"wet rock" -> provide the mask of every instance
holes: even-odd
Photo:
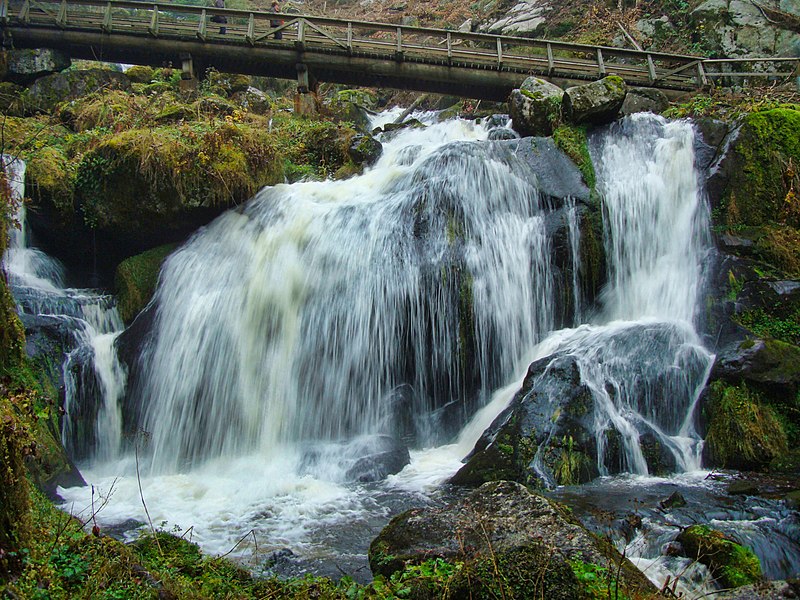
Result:
[[[105,69],[93,69],[70,71],[49,75],[39,78],[29,87],[26,102],[26,110],[30,113],[51,113],[58,103],[84,96],[101,89],[114,89],[129,90],[131,86],[130,80],[124,73]]]
[[[502,140],[507,140],[516,139],[520,136],[511,129],[503,127],[496,127],[498,128],[491,129],[488,134],[488,139],[493,141]]]
[[[566,120],[571,123],[578,124],[587,122],[597,124],[609,123],[617,117],[624,102],[627,92],[627,86],[619,76],[608,76],[600,80],[588,84],[567,88],[564,93],[563,100],[563,113]]]
[[[12,50],[8,52],[7,71],[6,78],[10,81],[21,84],[27,84],[42,76],[60,72],[70,67],[71,63],[69,56],[57,50],[43,48],[28,50]]]
[[[511,127],[522,136],[548,136],[552,134],[554,125],[560,118],[562,99],[565,93],[561,88],[543,79],[535,77],[528,77],[519,89],[513,90],[508,101],[510,115],[513,123]]]
[[[753,384],[771,394],[779,397],[796,395],[800,385],[800,347],[773,339],[748,339],[735,346],[729,346],[723,349],[717,357],[712,376],[732,382],[740,380]]]
[[[603,568],[613,565],[620,573],[620,589],[631,595],[653,593],[655,589],[642,573],[608,545],[603,544],[576,521],[559,505],[513,482],[501,481],[483,485],[462,501],[442,508],[422,508],[409,510],[395,517],[370,545],[369,560],[373,574],[388,577],[397,570],[435,558],[463,564],[449,583],[446,598],[492,597],[500,580],[514,597],[542,597],[550,599],[580,598],[583,585],[572,570],[569,561],[580,561],[585,566],[596,565]]]
[[[744,495],[751,496],[759,494],[759,488],[757,484],[751,481],[745,480],[738,480],[729,484],[727,488],[728,495]]]
[[[410,461],[410,456],[407,446],[395,438],[388,436],[378,436],[370,448],[371,453],[357,459],[345,474],[346,481],[371,482],[383,480],[389,475],[399,473]]]
[[[621,113],[625,116],[640,112],[651,112],[656,114],[660,114],[669,107],[669,99],[663,91],[652,88],[630,88],[621,107]]]
[[[724,588],[734,588],[750,584],[760,580],[762,575],[759,560],[751,550],[726,537],[723,533],[703,525],[694,525],[685,529],[678,535],[677,540],[681,545],[685,556],[707,566],[719,584]]]
[[[348,154],[352,161],[359,164],[370,166],[376,163],[382,154],[383,150],[382,144],[369,134],[356,134],[353,138],[348,149]]]
[[[683,496],[679,491],[675,491],[667,498],[659,503],[661,508],[667,510],[675,508],[680,508],[686,506],[687,502]]]

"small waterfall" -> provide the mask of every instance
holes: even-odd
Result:
[[[119,450],[122,425],[118,407],[125,387],[126,375],[113,346],[114,339],[123,330],[123,324],[118,314],[112,297],[89,290],[66,288],[64,269],[60,263],[40,250],[30,246],[25,217],[24,192],[25,163],[4,156],[3,160],[18,207],[16,217],[18,227],[12,230],[7,251],[3,261],[23,324],[54,338],[64,351],[62,373],[65,392],[64,405],[66,414],[62,424],[62,440],[73,458],[84,459],[91,455],[107,459],[114,457]]]

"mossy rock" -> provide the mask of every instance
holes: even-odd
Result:
[[[191,108],[184,104],[174,104],[167,106],[156,115],[155,115],[154,120],[161,123],[174,122],[181,121],[193,116],[193,112]]]
[[[712,466],[717,466],[747,470],[763,468],[774,459],[786,453],[788,449],[787,437],[783,427],[774,410],[771,406],[764,404],[759,394],[743,383],[737,386],[733,386],[722,381],[715,381],[710,387],[710,401],[707,411],[710,415],[709,427],[706,439],[705,456]]]
[[[204,96],[199,99],[196,104],[198,112],[216,116],[225,116],[232,115],[236,109],[235,105],[220,96],[213,95],[209,96]]]
[[[155,69],[149,66],[141,65],[133,65],[125,72],[132,83],[147,84],[151,82],[155,79],[156,75]]]
[[[11,82],[4,81],[0,83],[0,111],[6,115],[21,116],[24,112],[21,104],[22,100],[23,88],[20,86]]]
[[[588,148],[587,129],[585,126],[578,126],[565,124],[558,127],[554,130],[552,136],[555,143],[575,164],[579,169],[587,186],[593,191],[596,184],[596,177],[594,168]]]
[[[115,286],[118,299],[118,309],[121,317],[126,324],[130,323],[149,302],[156,288],[160,269],[165,259],[175,248],[176,244],[170,244],[155,248],[129,258],[120,263],[117,269],[115,277]]]
[[[677,539],[681,544],[685,556],[707,566],[720,585],[724,588],[734,588],[755,583],[762,578],[761,566],[758,557],[749,549],[726,537],[720,532],[704,525],[693,525],[682,531]]]
[[[800,225],[800,208],[796,206],[800,199],[796,196],[788,198],[790,188],[800,189],[800,135],[800,111],[795,106],[752,113],[744,118],[738,138],[734,142],[731,157],[730,177],[722,199],[726,222],[730,226],[759,226],[788,217],[794,226]]]
[[[75,180],[75,174],[74,165],[65,154],[62,149],[56,146],[45,146],[37,151],[28,158],[26,173],[26,190],[28,195],[38,203],[48,203],[55,207],[59,213],[66,216],[72,212]]]

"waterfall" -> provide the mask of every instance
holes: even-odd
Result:
[[[113,347],[114,339],[124,328],[111,296],[93,291],[65,287],[64,267],[55,259],[31,245],[26,223],[24,198],[25,162],[5,156],[2,158],[17,207],[15,218],[17,226],[12,229],[6,254],[3,261],[20,316],[27,329],[33,327],[54,339],[63,350],[62,375],[65,392],[65,415],[62,425],[62,440],[73,458],[84,459],[90,456],[103,460],[114,458],[119,450],[122,428],[120,402],[125,386],[126,375]]]
[[[155,299],[155,327],[144,353],[140,371],[147,375],[135,393],[155,470],[167,472],[205,459],[256,451],[267,457],[291,444],[379,433],[399,433],[417,445],[440,444],[449,422],[461,426],[494,387],[512,374],[523,353],[553,328],[553,275],[541,196],[534,182],[495,156],[482,126],[458,121],[405,132],[386,143],[383,157],[371,171],[346,181],[308,182],[265,189],[241,210],[228,213],[202,231],[165,262]]]

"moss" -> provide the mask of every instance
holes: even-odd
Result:
[[[135,317],[149,302],[155,290],[161,266],[166,258],[175,248],[174,243],[149,250],[125,260],[118,265],[115,277],[115,285],[118,301],[118,309],[121,317],[125,323],[130,323]]]
[[[780,318],[767,312],[763,307],[744,311],[735,316],[736,322],[745,327],[759,337],[768,337],[797,346],[800,345],[800,307],[785,318]],[[740,348],[745,349],[753,346],[755,342],[751,340],[746,340],[740,344]]]
[[[577,126],[564,124],[556,128],[553,133],[553,139],[556,145],[574,162],[581,172],[585,183],[591,190],[595,190],[596,180],[595,172],[589,151],[586,130],[586,126]]]
[[[588,456],[577,448],[572,436],[564,436],[559,444],[555,444],[548,449],[548,455],[545,460],[551,463],[554,476],[558,485],[573,485],[586,482],[592,479],[591,462]]]
[[[127,69],[126,74],[133,83],[144,83],[142,84],[150,83],[155,77],[155,69],[149,66],[139,65],[134,65]]]
[[[738,386],[732,386],[721,381],[715,381],[710,387],[710,408],[711,416],[706,442],[709,454],[715,465],[744,469],[764,466],[776,457],[786,452],[788,448],[786,434],[773,408],[763,403],[759,395],[743,383]]]
[[[693,525],[681,532],[677,539],[682,545],[687,556],[707,566],[723,588],[733,588],[751,584],[760,580],[762,576],[760,563],[756,555],[749,549],[727,538],[720,532],[704,525]]]
[[[758,256],[767,263],[776,267],[781,271],[791,277],[800,277],[800,230],[790,225],[770,225],[763,227],[756,243],[755,250]]]
[[[738,168],[733,171],[727,187],[725,204],[728,214],[728,225],[762,225],[777,219],[786,212],[787,197],[791,189],[800,189],[798,169],[800,158],[800,111],[794,108],[777,108],[770,110],[748,114],[745,118],[735,146]],[[790,224],[800,225],[799,221]]]
[[[70,214],[73,209],[75,167],[70,161],[61,148],[54,146],[48,146],[37,151],[30,156],[27,162],[26,177],[26,190],[29,196],[38,201],[52,204],[62,214]]]
[[[580,223],[580,268],[583,296],[590,300],[594,299],[599,293],[605,278],[605,253],[603,241],[603,230],[602,221],[599,210],[591,209],[582,213]]]

